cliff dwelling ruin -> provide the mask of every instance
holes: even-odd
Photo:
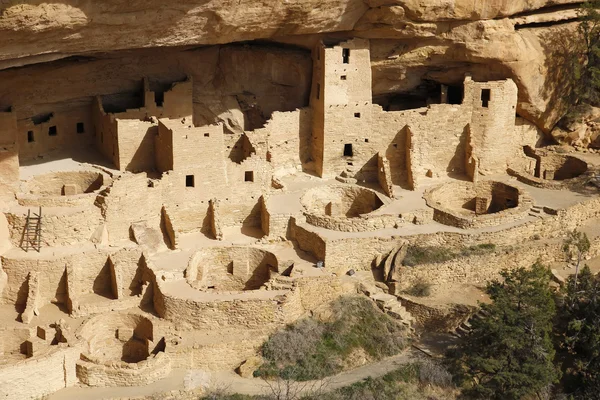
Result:
[[[451,315],[435,297],[421,304],[402,290],[425,277],[444,290],[480,285],[496,276],[501,265],[526,265],[538,258],[553,259],[560,250],[554,240],[564,226],[575,227],[594,223],[600,212],[598,190],[589,182],[599,171],[600,155],[594,152],[564,154],[546,143],[543,132],[517,114],[520,92],[512,78],[482,80],[461,72],[459,79],[424,79],[410,94],[392,93],[374,97],[373,66],[370,40],[362,38],[318,41],[310,51],[280,45],[278,57],[253,44],[219,49],[224,67],[213,77],[160,67],[149,58],[144,68],[113,58],[84,59],[21,67],[36,82],[55,79],[58,68],[78,84],[41,84],[39,100],[31,89],[12,96],[0,94],[0,183],[3,209],[0,218],[1,259],[0,274],[0,398],[32,399],[70,388],[141,386],[159,381],[179,369],[233,371],[255,354],[268,335],[344,294],[368,292],[392,295],[399,312],[390,314],[416,329],[453,330],[465,315]],[[402,246],[421,245],[471,246],[484,243],[514,247],[512,252],[484,255],[478,260],[409,268],[398,255]],[[209,63],[215,49],[186,49],[195,64]],[[258,52],[262,64],[239,77],[249,52]],[[0,85],[18,73],[18,68],[0,71]],[[101,73],[105,68],[125,70],[115,81]],[[76,66],[90,70],[77,76]],[[51,91],[62,99],[53,102]]]

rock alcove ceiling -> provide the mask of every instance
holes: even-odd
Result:
[[[234,112],[251,103],[266,119],[275,110],[290,110],[307,105],[311,74],[310,48],[319,40],[335,42],[349,37],[371,38],[374,99],[403,94],[420,97],[424,81],[455,85],[461,82],[465,73],[470,72],[475,80],[513,79],[519,86],[518,114],[548,133],[560,117],[555,101],[561,94],[555,91],[557,66],[549,62],[553,54],[570,48],[563,42],[575,28],[576,10],[580,0],[506,0],[497,2],[398,0],[298,0],[251,2],[183,0],[175,3],[110,0],[102,3],[68,0],[58,3],[45,3],[31,0],[16,2],[8,0],[0,3],[0,108],[12,106],[19,111],[19,118],[27,118],[56,108],[56,103],[69,107],[74,103],[88,103],[94,95],[137,91],[142,76],[170,81],[189,75],[194,78],[194,116],[206,122],[225,121],[230,130],[244,130],[244,117]]]

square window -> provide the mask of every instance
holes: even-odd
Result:
[[[368,137],[367,139],[366,137],[364,140],[365,143],[368,143],[369,141]]]
[[[482,107],[487,108],[491,99],[491,90],[489,89],[482,89],[481,94]]]
[[[252,171],[245,171],[244,180],[246,182],[254,182],[254,172]]]
[[[78,122],[76,125],[76,129],[78,134],[84,133],[85,132],[84,123],[82,122]]]
[[[343,75],[339,78],[342,80],[347,80],[347,76],[345,75]]]
[[[186,175],[186,187],[194,187],[195,185],[194,179],[194,175]]]
[[[51,126],[50,128],[49,126],[48,132],[49,136],[57,136],[57,127],[55,126]]]
[[[34,142],[34,132],[32,131],[28,131],[27,134],[27,140],[29,143]]]
[[[356,118],[360,118],[361,116],[361,114],[359,113],[354,113],[354,117]]]

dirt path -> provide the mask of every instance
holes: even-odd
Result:
[[[63,389],[49,396],[47,400],[74,400],[78,399],[95,400],[130,397],[135,398],[173,391],[195,388],[185,384],[190,381],[190,377],[199,372],[209,380],[211,389],[224,390],[233,393],[251,395],[272,394],[271,388],[262,380],[255,378],[243,378],[233,372],[219,372],[204,374],[199,371],[178,369],[174,371],[167,377],[147,386],[139,387],[125,387],[103,388],[75,387]],[[417,360],[419,353],[412,349],[407,349],[405,352],[385,359],[378,362],[362,366],[352,370],[346,371],[322,381],[311,381],[298,384],[297,388],[303,392],[309,393],[314,390],[320,388],[324,391],[331,391],[360,381],[370,377],[380,377],[404,364]]]

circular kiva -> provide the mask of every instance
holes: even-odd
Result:
[[[521,181],[530,185],[550,189],[560,189],[567,185],[576,185],[581,183],[587,172],[589,167],[587,163],[581,159],[577,157],[537,149],[535,150],[529,146],[525,146],[523,150],[529,162],[524,169],[508,169],[509,174],[516,176]]]
[[[271,279],[272,275],[278,273],[278,262],[276,256],[272,253],[261,249],[246,247],[228,246],[207,248],[200,250],[193,255],[185,272],[186,279],[191,286],[199,290],[232,291],[242,291],[257,290]]]
[[[312,225],[332,230],[350,232],[370,231],[393,227],[397,222],[397,216],[389,215],[379,212],[374,214],[373,212],[379,210],[384,204],[378,193],[370,189],[352,185],[337,185],[326,187],[319,187],[308,190],[300,199],[305,211],[306,222]]]
[[[461,228],[474,228],[498,225],[521,219],[526,215],[533,204],[531,198],[518,188],[502,182],[492,181],[484,181],[476,183],[456,181],[443,184],[428,191],[424,195],[427,205],[434,209],[434,220],[440,223]]]
[[[105,177],[102,173],[94,171],[71,171],[69,172],[56,172],[36,176],[29,180],[24,186],[23,192],[39,196],[69,196],[93,192],[105,185]]]

